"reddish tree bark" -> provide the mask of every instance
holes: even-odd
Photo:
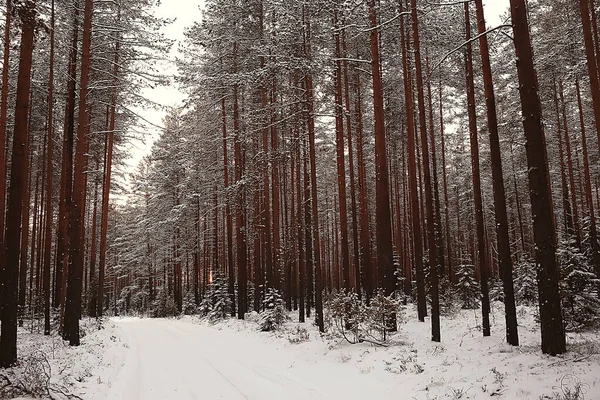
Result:
[[[471,158],[473,189],[477,243],[477,256],[480,274],[482,301],[483,336],[490,336],[490,324],[489,317],[490,309],[488,280],[489,268],[485,257],[486,251],[484,219],[480,172],[476,108],[475,103],[475,94],[473,74],[472,51],[471,41],[469,4],[465,3],[464,7],[465,13],[466,41],[467,41],[466,60],[465,59],[468,109],[471,152]]]
[[[377,265],[381,272],[381,285],[386,296],[394,295],[396,288],[396,280],[393,256],[390,199],[390,191],[385,130],[383,95],[379,50],[379,32],[375,0],[369,0],[368,4],[369,10],[370,34],[371,64],[373,87],[374,126],[375,146],[375,168],[376,190],[376,232],[377,254]],[[394,314],[385,322],[388,330],[396,332],[396,315]]]
[[[2,79],[2,87],[0,95],[0,145],[5,145],[5,150],[0,150],[0,282],[2,282],[2,271],[4,267],[4,245],[6,197],[6,181],[8,156],[7,125],[9,81],[9,72],[10,66],[9,62],[10,52],[10,30],[12,15],[12,0],[7,0],[6,5],[4,36],[3,58]]]
[[[600,147],[600,82],[599,80],[597,58],[595,57],[594,42],[590,17],[590,12],[588,0],[579,0],[584,42],[586,54],[588,73],[592,98],[592,102],[594,114],[598,143]]]
[[[345,29],[343,29],[341,37],[342,49],[344,60],[342,64],[343,68],[345,101],[346,128],[348,144],[348,155],[351,205],[352,243],[353,243],[353,260],[352,264],[354,272],[355,285],[354,287],[358,295],[361,296],[360,274],[359,249],[357,215],[356,188],[355,177],[353,139],[352,120],[349,79],[348,62],[345,58],[348,56]]]
[[[587,143],[586,130],[582,103],[580,89],[579,80],[576,78],[576,86],[581,132],[583,158],[585,189],[585,195],[589,212],[590,222],[590,241],[589,245],[592,251],[592,258],[594,265],[596,275],[598,276],[600,272],[600,246],[598,242],[598,236],[596,224],[595,210],[591,185],[591,178]],[[596,194],[598,194],[598,185],[596,185]]]
[[[538,283],[542,346],[543,353],[554,355],[566,352],[565,333],[562,318],[558,283],[559,277],[556,259],[556,241],[550,185],[548,174],[547,152],[543,129],[541,104],[538,93],[538,82],[533,60],[533,55],[525,0],[510,0],[515,50],[518,61],[517,67],[524,129],[525,133],[527,158],[529,171],[528,175],[538,270]]]
[[[74,131],[74,119],[76,92],[77,52],[79,17],[79,4],[77,0],[74,5],[75,11],[73,18],[73,27],[68,69],[67,90],[65,109],[62,154],[62,165],[59,200],[57,255],[57,261],[55,274],[54,307],[64,306],[64,299],[66,295],[66,277],[68,273],[69,237],[68,221],[69,217],[69,207],[72,189],[73,157]],[[61,331],[63,319],[63,307],[61,307]]]
[[[70,258],[67,289],[67,300],[65,308],[64,338],[68,340],[71,346],[78,346],[80,343],[79,318],[81,314],[81,300],[84,262],[84,240],[83,236],[84,228],[83,214],[85,198],[84,175],[86,160],[85,148],[87,127],[89,123],[88,88],[91,66],[91,46],[93,7],[93,0],[86,0],[85,4],[84,15],[81,68],[78,119],[77,138],[73,177],[73,189],[71,199],[70,222]]]
[[[19,257],[21,246],[19,237],[21,232],[21,209],[25,188],[25,182],[28,171],[28,163],[25,143],[28,137],[29,98],[30,93],[32,58],[34,40],[36,8],[36,1],[28,0],[21,4],[18,10],[22,25],[20,49],[19,71],[18,75],[12,155],[11,160],[11,173],[6,217],[5,234],[6,241],[2,250],[5,256],[1,322],[0,333],[0,367],[4,368],[9,367],[17,361],[17,294]]]
[[[351,286],[350,277],[349,243],[348,232],[347,194],[346,185],[345,156],[344,131],[342,82],[341,51],[340,35],[338,30],[337,11],[334,11],[333,23],[334,25],[334,31],[335,51],[337,60],[335,63],[335,98],[336,154],[337,176],[339,203],[340,242],[341,246],[342,276],[342,288],[348,292]]]
[[[315,293],[316,321],[320,332],[324,332],[324,322],[322,297],[323,283],[323,273],[321,265],[321,242],[319,228],[318,199],[317,192],[316,163],[315,134],[314,107],[314,96],[312,76],[309,70],[305,75],[306,113],[309,141],[310,167],[311,197],[312,208],[314,251],[315,257],[314,261],[315,269]],[[307,58],[311,61],[311,27],[308,7],[303,7],[304,33],[304,52]]]
[[[53,217],[53,188],[54,170],[53,166],[54,150],[54,70],[55,44],[55,1],[52,0],[51,5],[50,60],[48,104],[47,133],[47,156],[46,197],[46,229],[44,247],[43,285],[44,299],[44,335],[50,335],[50,291],[51,269],[51,256]]]
[[[423,163],[423,181],[425,188],[425,207],[427,215],[427,222],[426,227],[427,235],[428,260],[430,272],[430,276],[432,311],[431,315],[432,329],[432,340],[437,342],[441,341],[439,307],[438,276],[439,267],[436,252],[433,199],[428,145],[425,106],[420,43],[416,0],[411,0],[411,8],[413,32],[413,37],[415,57],[415,65],[419,121],[421,143]]]
[[[483,34],[486,29],[483,5],[481,0],[475,0],[478,32],[480,34],[479,41],[482,64],[490,147],[490,153],[492,164],[492,179],[494,195],[494,206],[496,225],[496,232],[498,251],[498,260],[501,278],[503,283],[505,310],[506,334],[507,342],[515,346],[519,344],[512,272],[513,268],[510,250],[510,240],[508,230],[508,222],[501,153],[499,138],[495,96],[493,83],[488,41],[487,35]]]
[[[246,232],[246,213],[245,188],[240,184],[244,175],[242,135],[240,125],[238,91],[238,85],[235,84],[233,90],[233,118],[234,140],[234,155],[235,163],[234,167],[235,177],[235,181],[238,186],[236,190],[236,242],[238,293],[237,315],[238,319],[243,319],[247,310],[247,255]],[[233,73],[237,74],[237,42],[234,42],[233,47],[234,68]],[[230,275],[230,285],[234,278]]]
[[[355,90],[356,94],[355,101],[355,118],[357,138],[356,140],[357,152],[358,183],[359,197],[360,243],[360,267],[362,287],[368,299],[372,295],[373,287],[371,276],[372,265],[371,262],[372,257],[369,210],[369,205],[367,191],[367,185],[366,170],[364,158],[363,130],[362,115],[362,102],[360,73],[358,70],[355,74]]]
[[[113,70],[113,83],[114,87],[111,96],[111,101],[109,113],[109,123],[107,135],[107,146],[105,158],[105,172],[102,195],[102,212],[100,244],[98,280],[98,297],[97,302],[98,306],[97,315],[102,318],[104,309],[104,293],[106,266],[107,236],[108,230],[108,218],[112,168],[112,164],[116,117],[117,95],[118,91],[119,75],[120,45],[120,36],[115,43]],[[117,21],[120,21],[120,7],[118,11]]]
[[[412,69],[409,56],[410,52],[408,36],[408,28],[405,32],[404,19],[400,19],[401,29],[402,53],[404,85],[408,143],[408,165],[410,208],[412,231],[412,244],[417,287],[417,308],[419,321],[424,322],[426,314],[426,302],[425,279],[423,264],[423,250],[420,211],[417,172],[417,155],[416,130],[414,122],[414,101],[412,75]],[[403,12],[402,1],[400,11]]]

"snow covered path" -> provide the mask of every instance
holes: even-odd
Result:
[[[129,344],[128,356],[121,370],[117,372],[108,396],[110,400],[139,400],[250,399],[315,399],[324,398],[365,399],[371,396],[377,382],[346,364],[332,363],[322,359],[318,362],[312,357],[302,358],[292,347],[278,347],[256,336],[173,320],[147,319],[121,319],[114,322],[124,331],[123,341]],[[376,390],[381,394],[381,386]]]

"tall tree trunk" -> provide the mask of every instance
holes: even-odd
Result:
[[[0,146],[5,146],[5,150],[0,150],[0,296],[3,289],[2,282],[3,281],[2,272],[4,268],[4,245],[5,221],[6,199],[6,184],[8,155],[7,124],[9,81],[9,74],[10,66],[9,62],[10,50],[10,31],[12,16],[12,0],[6,0],[6,7],[4,33],[2,80],[2,87],[0,95]]]
[[[575,177],[571,147],[568,123],[567,120],[566,105],[564,99],[564,92],[562,79],[559,82],[559,95],[561,104],[562,124],[564,135],[567,165],[569,180],[569,184],[571,188],[571,204],[572,212],[576,243],[579,248],[581,248],[581,232],[577,200],[577,189],[575,183]]]
[[[598,143],[600,147],[600,84],[598,72],[599,67],[595,55],[592,30],[590,18],[590,12],[588,0],[579,0],[581,20],[582,20],[583,35],[585,47],[588,72],[592,97],[592,103],[593,107]],[[518,0],[521,2],[525,0]]]
[[[233,318],[236,314],[234,283],[234,271],[233,248],[233,225],[231,213],[230,199],[225,199],[226,206],[225,209],[225,217],[226,243],[227,249],[226,256],[227,270],[229,278],[228,281],[228,291],[232,307],[231,311],[231,315]],[[229,186],[229,162],[227,138],[226,102],[224,94],[221,99],[222,139],[223,137],[224,183],[224,189],[227,190]]]
[[[586,131],[580,89],[579,80],[576,78],[576,87],[580,122],[583,158],[585,189],[585,193],[590,219],[590,241],[589,245],[592,252],[592,258],[596,274],[597,276],[600,269],[600,245],[598,241],[594,203],[592,195],[591,180],[588,151],[587,144]],[[598,186],[596,186],[596,190],[598,190]]]
[[[348,62],[345,58],[348,56],[345,29],[343,29],[341,37],[343,57],[344,56],[343,67],[345,102],[346,128],[348,144],[348,155],[351,205],[352,243],[353,243],[353,262],[355,285],[355,289],[358,295],[361,296],[359,251],[357,214],[356,191],[355,178],[353,138],[351,104],[348,66]]]
[[[543,353],[554,355],[566,352],[565,333],[562,318],[558,282],[559,278],[555,244],[556,239],[551,198],[551,190],[548,174],[547,152],[543,129],[541,104],[538,93],[538,82],[533,60],[533,55],[525,0],[510,0],[516,57],[519,61],[517,65],[523,121],[526,140],[526,149],[528,165],[529,184],[538,270],[538,283],[542,346]]]
[[[357,151],[358,181],[359,190],[360,246],[361,251],[360,256],[361,284],[367,299],[372,295],[373,287],[371,276],[372,267],[371,262],[372,257],[371,250],[371,241],[368,196],[367,193],[367,185],[366,170],[364,158],[364,145],[362,115],[362,102],[360,72],[357,70],[355,74],[355,90],[356,94],[355,103],[355,115]]]
[[[508,343],[515,346],[519,345],[513,282],[513,268],[510,250],[510,240],[508,230],[508,222],[501,153],[498,131],[496,105],[487,35],[483,34],[486,30],[484,11],[482,0],[475,0],[480,50],[482,65],[486,105],[492,167],[492,179],[494,195],[494,206],[496,225],[496,232],[498,251],[498,260],[501,278],[503,283],[505,310],[506,338]]]
[[[441,213],[437,166],[437,158],[433,107],[433,103],[431,85],[431,78],[427,82],[428,101],[429,111],[429,117],[431,149],[432,188],[434,201],[433,203],[434,211],[434,219],[433,221],[435,246],[436,252],[436,262],[438,266],[438,273],[444,276],[445,270],[444,249],[441,219]],[[431,76],[429,62],[429,58],[427,55],[426,60],[427,72],[428,76]]]
[[[555,114],[557,122],[557,126],[556,126],[558,138],[561,182],[561,189],[563,204],[563,214],[565,225],[565,229],[566,237],[568,242],[575,238],[575,231],[572,210],[569,195],[569,187],[567,183],[565,160],[564,152],[563,148],[562,127],[560,116],[556,83],[554,81],[553,89],[555,110]]]
[[[96,318],[98,305],[97,304],[97,289],[98,281],[96,277],[97,244],[97,234],[98,194],[98,179],[95,179],[93,204],[92,217],[92,227],[90,257],[89,279],[90,285],[90,296],[88,306],[88,315],[93,318]],[[99,162],[96,160],[96,171],[99,167]]]
[[[315,269],[315,292],[316,321],[320,332],[324,332],[324,321],[322,295],[323,285],[323,273],[321,265],[321,246],[319,224],[316,166],[315,131],[314,110],[314,96],[312,76],[309,70],[305,75],[306,101],[309,142],[310,165],[311,199],[312,207],[314,251],[315,257],[314,261]],[[312,59],[311,40],[311,27],[308,7],[303,7],[304,33],[304,50],[306,57],[310,60]]]
[[[57,252],[57,261],[55,275],[55,286],[54,307],[64,306],[64,300],[66,292],[66,276],[68,272],[69,236],[68,222],[69,218],[69,207],[72,188],[73,156],[74,132],[74,119],[76,92],[77,57],[78,53],[77,49],[79,26],[79,2],[75,1],[74,8],[72,37],[68,68],[67,93],[65,108],[62,154],[62,166],[60,188],[59,203]],[[63,321],[62,308],[61,308],[61,326]]]
[[[412,232],[412,244],[416,277],[417,291],[417,308],[419,321],[424,322],[425,320],[427,303],[426,302],[425,277],[423,265],[423,250],[419,198],[417,172],[417,154],[416,131],[414,117],[414,97],[413,92],[412,69],[409,56],[410,52],[408,34],[408,26],[405,32],[404,20],[401,18],[402,64],[403,62],[404,87],[406,110],[406,121],[408,141],[408,166],[410,201]],[[400,11],[403,12],[402,1]]]
[[[276,89],[276,81],[274,76],[272,80],[271,98],[270,100],[272,109],[271,112],[271,146],[273,154],[272,163],[272,177],[271,181],[272,185],[272,226],[273,264],[271,278],[268,282],[269,286],[280,290],[282,289],[281,280],[281,267],[282,263],[281,256],[282,251],[281,246],[280,210],[281,206],[280,201],[280,175],[279,171],[280,163],[278,130],[276,124],[276,113],[274,110],[277,104]]]
[[[479,160],[477,121],[473,72],[469,4],[464,4],[467,48],[465,64],[466,68],[466,78],[470,136],[473,191],[477,241],[477,251],[480,274],[482,300],[483,336],[490,336],[490,323],[489,319],[490,307],[488,281],[488,275],[490,270],[485,257],[486,251],[484,219]]]
[[[436,253],[436,249],[434,221],[434,214],[430,166],[429,161],[428,137],[427,132],[425,106],[420,43],[416,0],[411,0],[411,8],[413,31],[413,37],[415,57],[416,82],[417,90],[419,122],[423,164],[423,181],[425,188],[425,206],[427,214],[427,234],[428,260],[430,273],[430,277],[432,310],[431,316],[432,328],[432,340],[438,343],[441,339],[440,328],[439,304],[438,281],[439,266]]]
[[[396,290],[396,280],[393,256],[390,199],[390,191],[385,129],[383,94],[379,52],[379,32],[375,0],[369,0],[368,5],[369,9],[370,33],[371,66],[373,85],[374,127],[375,145],[376,213],[377,264],[381,272],[381,281],[385,296],[394,295]],[[385,322],[386,328],[391,331],[397,331],[395,312]]]
[[[247,255],[246,232],[246,213],[245,188],[242,179],[244,175],[242,135],[240,125],[238,91],[239,91],[237,83],[233,89],[233,115],[235,166],[235,181],[238,186],[236,190],[236,239],[238,299],[237,315],[238,319],[243,319],[247,310]],[[237,42],[234,42],[233,48],[234,66],[234,74],[238,73],[237,66]],[[230,286],[234,277],[230,275]]]
[[[25,152],[29,161],[26,179],[24,183],[25,191],[23,197],[21,208],[21,245],[19,267],[18,311],[20,321],[19,323],[22,327],[22,317],[25,311],[27,270],[30,269],[30,298],[29,303],[32,308],[33,290],[33,282],[35,274],[34,267],[34,246],[32,246],[32,255],[31,262],[28,262],[28,258],[30,227],[31,194],[33,183],[33,153],[31,141],[31,129],[28,128],[27,139],[25,143]],[[33,219],[33,229],[34,235],[37,230],[37,219],[39,180],[39,172],[36,172],[36,184],[34,192]],[[35,244],[35,236],[33,236],[31,243]]]
[[[97,315],[102,318],[104,309],[104,293],[106,266],[107,236],[108,230],[108,216],[111,184],[112,168],[112,163],[114,143],[116,116],[117,97],[119,81],[119,66],[121,41],[120,34],[115,43],[113,69],[113,83],[114,87],[111,95],[111,99],[107,143],[107,147],[105,157],[105,172],[102,196],[102,214],[100,243],[98,287],[98,298],[97,302],[98,306]],[[117,21],[120,22],[121,11],[118,7]]]
[[[28,163],[25,143],[28,137],[29,98],[30,93],[32,58],[34,39],[36,8],[36,2],[32,0],[24,1],[18,10],[22,25],[20,50],[19,71],[18,75],[12,155],[11,160],[11,173],[6,218],[4,252],[5,258],[0,335],[0,367],[4,368],[9,367],[17,361],[17,299],[19,258],[21,247],[20,239],[21,227],[21,207],[24,195],[26,178],[28,171]]]
[[[444,124],[443,107],[443,86],[441,80],[441,76],[440,74],[439,93],[439,109],[440,127],[441,147],[442,169],[442,180],[444,199],[445,230],[445,239],[447,251],[446,261],[447,259],[447,274],[449,282],[455,282],[455,275],[453,270],[452,257],[452,248],[450,230],[449,199],[448,192],[447,173],[445,139]]]
[[[67,301],[65,309],[65,328],[64,333],[71,346],[78,346],[80,343],[79,318],[81,314],[81,299],[84,257],[84,240],[83,236],[84,228],[83,214],[84,208],[84,193],[86,189],[83,185],[84,181],[86,158],[85,152],[87,127],[89,123],[88,88],[91,65],[91,46],[93,7],[93,0],[86,0],[85,4],[84,15],[81,70],[78,117],[77,142],[76,146],[73,179],[73,188],[71,202],[70,225],[70,259],[67,289]]]
[[[44,248],[43,287],[44,297],[44,335],[50,335],[50,296],[51,262],[52,232],[53,222],[53,206],[54,192],[53,188],[54,170],[53,166],[54,150],[54,69],[55,43],[55,1],[52,0],[51,7],[50,58],[49,62],[50,64],[49,81],[47,131],[47,151],[46,202],[46,228]]]
[[[265,271],[270,275],[274,267],[274,262],[272,240],[271,217],[271,189],[269,165],[269,158],[271,154],[269,150],[269,130],[268,125],[270,121],[267,117],[268,97],[267,83],[266,80],[262,83],[260,90],[261,105],[265,114],[263,125],[262,140],[263,161],[262,165],[263,181],[262,227],[261,234],[264,241],[265,253]],[[265,275],[263,272],[257,281],[258,286],[255,287],[256,308],[260,307],[260,299],[264,297],[265,283]],[[264,19],[263,5],[264,1],[261,0],[260,24],[261,26],[261,37],[264,36]],[[265,57],[261,55],[260,60],[261,68],[265,68]]]
[[[343,281],[342,288],[348,292],[351,286],[350,279],[349,245],[348,234],[347,192],[346,187],[345,156],[344,131],[342,82],[341,51],[340,35],[338,30],[337,11],[334,11],[334,34],[336,58],[337,58],[335,70],[335,110],[336,132],[336,154],[337,178],[339,201],[340,242],[341,246],[342,270],[342,275]]]

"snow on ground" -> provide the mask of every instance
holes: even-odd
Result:
[[[43,321],[35,320],[32,327],[30,321],[25,321],[24,327],[18,329],[18,352],[19,362],[16,367],[1,372],[0,376],[6,376],[19,393],[23,389],[33,395],[44,397],[50,396],[54,399],[74,399],[73,395],[86,400],[92,396],[100,396],[109,390],[107,383],[114,379],[121,368],[126,354],[124,350],[127,345],[121,341],[121,329],[110,320],[101,322],[87,318],[81,321],[81,330],[84,334],[79,347],[71,347],[57,335],[45,336],[39,333],[43,331]],[[13,398],[5,393],[0,390],[0,398]],[[0,381],[0,388],[7,383],[3,377]]]
[[[565,394],[578,386],[585,391],[585,399],[600,399],[600,338],[597,332],[568,335],[569,353],[558,357],[544,356],[539,349],[539,329],[529,309],[521,307],[519,321],[520,348],[504,344],[504,317],[497,304],[492,314],[492,337],[481,337],[479,311],[462,311],[454,318],[442,318],[442,343],[431,343],[429,322],[419,323],[411,306],[404,316],[405,322],[386,348],[365,343],[352,345],[330,335],[322,338],[312,323],[288,322],[282,332],[260,333],[254,321],[229,320],[213,325],[194,317],[175,319],[116,318],[104,323],[104,330],[90,329],[79,348],[69,348],[57,338],[45,338],[20,331],[21,355],[42,349],[52,365],[53,382],[86,400],[104,400],[283,399],[491,399],[566,399]],[[300,325],[307,329],[308,338],[302,338],[295,328]]]

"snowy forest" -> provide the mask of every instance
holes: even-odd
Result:
[[[485,21],[489,6],[481,0],[205,0],[200,19],[185,28],[174,60],[173,41],[162,32],[173,21],[157,12],[160,0],[3,0],[0,5],[4,28],[0,107],[0,227],[0,398],[108,399],[283,398],[342,398],[483,398],[576,400],[600,398],[600,240],[596,221],[600,215],[600,41],[595,0],[510,0],[497,25]],[[217,348],[262,362],[264,390],[240,380],[246,370],[230,368]],[[139,370],[168,359],[177,364],[192,347],[210,368],[181,361],[179,372],[155,377]],[[134,167],[129,162],[137,142],[154,140],[144,113],[167,113],[150,149]],[[149,89],[174,85],[185,94],[185,102],[164,107],[145,96]],[[222,392],[173,378],[195,370],[223,384]],[[177,65],[175,75],[164,68],[165,59]],[[272,371],[290,369],[299,357],[299,373]],[[162,358],[140,360],[156,350]],[[166,344],[179,341],[180,354]],[[529,373],[535,383],[516,378]],[[311,371],[310,362],[328,366]],[[324,384],[317,374],[334,376]],[[477,369],[461,370],[474,361]]]

